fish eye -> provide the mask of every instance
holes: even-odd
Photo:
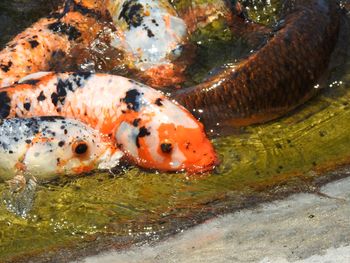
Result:
[[[167,153],[168,154],[172,152],[173,148],[172,144],[170,143],[162,143],[160,146],[161,150],[163,153]]]
[[[87,142],[80,140],[79,141],[75,141],[72,146],[72,148],[73,152],[77,154],[78,155],[82,155],[86,153],[88,149],[88,145]]]

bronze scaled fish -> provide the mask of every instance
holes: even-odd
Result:
[[[267,43],[253,54],[233,68],[228,68],[200,84],[189,88],[180,90],[173,94],[173,98],[183,105],[204,123],[207,129],[216,125],[243,126],[251,124],[265,122],[281,116],[300,105],[314,95],[317,90],[319,78],[326,70],[337,39],[339,24],[340,11],[336,1],[310,0],[290,0],[285,3],[285,16],[281,21],[278,29]]]

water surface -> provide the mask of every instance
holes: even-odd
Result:
[[[26,261],[29,257],[37,261],[62,260],[111,248],[121,248],[142,240],[157,240],[221,213],[232,211],[266,200],[279,197],[288,192],[307,190],[314,191],[314,181],[325,171],[349,163],[350,157],[350,89],[350,57],[347,49],[340,49],[340,58],[332,69],[331,76],[327,78],[327,87],[315,98],[287,116],[276,121],[243,129],[232,135],[215,138],[213,142],[220,156],[221,164],[212,174],[197,175],[158,173],[147,172],[136,168],[129,168],[114,175],[107,173],[93,174],[77,178],[65,178],[40,186],[37,190],[33,208],[24,219],[8,211],[3,201],[0,205],[0,257],[6,261]],[[214,21],[211,25],[192,35],[192,42],[199,43],[197,63],[188,70],[192,77],[189,83],[198,82],[211,70],[227,61],[240,58],[250,52],[250,47],[244,41],[231,36],[222,21]],[[18,11],[11,3],[36,3],[41,1],[7,1],[0,3],[0,21],[10,21],[8,31],[2,31],[0,43],[4,43],[26,25],[43,15],[51,7],[43,5],[41,10],[34,9]],[[250,1],[250,15],[264,24],[274,23],[279,1],[272,1],[268,4],[263,1]],[[8,190],[6,185],[1,183],[0,190],[5,197]],[[17,26],[17,22],[28,17],[32,18],[22,24]]]

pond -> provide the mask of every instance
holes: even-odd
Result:
[[[14,262],[29,261],[42,262],[55,260],[64,261],[110,249],[125,248],[136,242],[156,241],[220,214],[230,212],[262,202],[282,197],[289,193],[301,191],[316,191],[319,185],[334,178],[327,177],[327,172],[350,163],[350,88],[350,51],[346,48],[349,35],[345,31],[341,38],[330,74],[326,76],[328,85],[319,95],[283,118],[265,124],[239,129],[233,135],[214,137],[212,141],[219,155],[221,163],[211,174],[191,175],[183,173],[164,173],[144,171],[134,167],[125,168],[115,174],[105,173],[97,173],[77,178],[62,178],[38,187],[32,209],[25,217],[20,217],[7,210],[5,201],[9,199],[7,185],[1,182],[0,189],[2,201],[0,205],[0,257],[3,261]],[[250,46],[231,35],[219,18],[205,28],[193,34],[191,41],[199,43],[198,58],[189,71],[192,76],[191,83],[199,81],[213,68],[235,58],[238,59],[250,52]],[[0,45],[4,45],[9,39],[31,23],[57,6],[56,1],[15,0],[2,0],[0,4]],[[243,1],[249,7],[248,12],[253,19],[265,24],[275,23],[280,1]],[[179,0],[173,2],[179,8],[184,8],[189,1]]]

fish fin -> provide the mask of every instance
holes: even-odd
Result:
[[[23,218],[27,217],[28,213],[32,208],[34,202],[37,185],[37,181],[35,177],[32,176],[27,180],[24,174],[22,173],[17,175],[12,179],[7,181],[9,186],[9,190],[4,192],[3,196],[3,200],[8,210]]]
[[[11,179],[6,181],[7,185],[8,184],[10,191],[16,193],[22,191],[25,187],[26,183],[26,179],[24,175],[22,174],[17,174]]]

